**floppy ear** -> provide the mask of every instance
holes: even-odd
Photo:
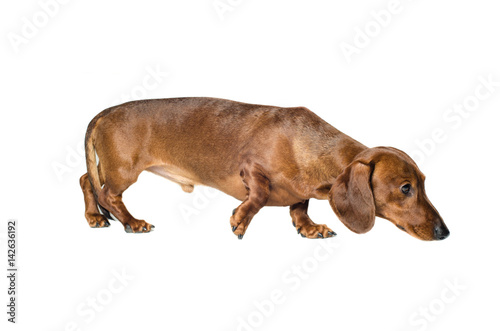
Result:
[[[330,204],[341,221],[352,231],[356,233],[363,233],[367,232],[373,227],[375,220],[375,206],[374,199],[370,183],[370,179],[372,171],[372,167],[368,164],[361,163],[360,161],[354,161],[337,177],[329,193],[329,198]]]

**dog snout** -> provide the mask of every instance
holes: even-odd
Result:
[[[448,229],[444,223],[437,225],[434,229],[434,236],[435,240],[443,240],[447,238],[450,234],[450,233]]]

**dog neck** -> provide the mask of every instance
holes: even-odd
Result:
[[[317,155],[316,159],[312,161],[314,164],[304,170],[309,177],[307,182],[313,184],[309,189],[312,198],[321,199],[327,199],[329,191],[336,179],[348,165],[352,163],[356,156],[368,148],[359,142],[339,132],[335,136],[328,139],[322,145],[322,149]]]

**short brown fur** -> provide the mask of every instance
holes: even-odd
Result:
[[[308,199],[328,199],[333,209],[343,223],[355,233],[364,233],[371,229],[377,216],[386,218],[411,235],[424,240],[444,239],[449,233],[440,216],[425,195],[423,175],[410,157],[397,149],[385,147],[368,148],[333,127],[305,107],[286,108],[248,104],[215,98],[176,98],[129,102],[103,111],[92,120],[88,127],[85,141],[88,172],[81,177],[80,182],[85,198],[85,215],[90,227],[106,227],[111,214],[120,221],[128,232],[150,232],[153,226],[142,220],[135,219],[127,210],[122,200],[122,193],[137,180],[140,173],[145,170],[159,175],[179,184],[184,191],[192,192],[195,185],[207,185],[243,201],[230,218],[231,229],[239,238],[243,237],[253,216],[264,206],[289,206],[293,224],[302,236],[310,238],[324,238],[334,236],[334,232],[325,225],[317,225],[307,216]],[[409,193],[404,195],[401,188],[405,183],[411,185]]]

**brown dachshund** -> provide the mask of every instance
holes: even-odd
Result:
[[[112,216],[120,221],[128,232],[150,232],[154,226],[131,215],[122,201],[122,193],[135,182],[142,171],[146,170],[166,178],[180,185],[185,192],[192,192],[196,184],[210,186],[243,201],[233,212],[229,222],[233,231],[241,240],[254,216],[263,206],[289,206],[293,224],[301,235],[308,238],[328,238],[336,234],[325,225],[315,224],[307,214],[309,198],[327,199],[340,220],[354,233],[365,233],[373,227],[376,216],[387,219],[412,236],[424,240],[442,240],[449,236],[449,232],[440,215],[427,198],[424,188],[424,176],[410,157],[402,151],[388,147],[369,148],[337,130],[305,107],[285,108],[248,104],[213,98],[175,98],[129,102],[104,110],[89,123],[85,140],[87,171],[80,179],[85,201],[85,217],[91,227],[107,227]]]

